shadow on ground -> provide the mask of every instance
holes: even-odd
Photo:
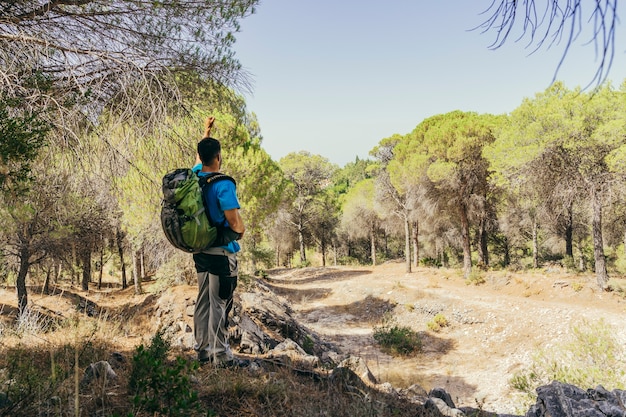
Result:
[[[356,270],[342,270],[326,267],[320,268],[307,268],[299,270],[286,270],[288,269],[272,270],[268,271],[268,276],[264,281],[279,284],[302,284],[327,280],[334,281],[339,281],[361,275],[365,276],[372,273],[372,271]],[[289,278],[284,278],[287,274]],[[284,271],[290,271],[287,273]]]
[[[272,290],[276,294],[294,301],[300,301],[304,299],[311,300],[315,300],[322,299],[327,297],[334,291],[330,288],[317,288],[305,289],[291,288],[285,287],[278,285],[274,285],[264,281],[264,285],[265,285]]]

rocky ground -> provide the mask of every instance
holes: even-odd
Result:
[[[337,267],[270,270],[266,278],[258,279],[261,286],[274,292],[281,302],[268,307],[278,309],[325,341],[337,347],[343,357],[351,355],[364,359],[379,383],[389,382],[393,387],[404,388],[417,384],[425,389],[444,388],[458,407],[472,407],[499,413],[525,414],[529,404],[509,386],[509,380],[517,372],[525,369],[539,349],[550,350],[570,340],[573,326],[586,320],[592,322],[603,320],[612,328],[616,339],[626,346],[626,299],[623,293],[598,291],[592,274],[573,274],[555,266],[531,272],[514,273],[505,271],[483,272],[484,284],[468,285],[457,270],[418,268],[406,274],[404,263],[390,262],[376,267]],[[150,337],[157,327],[173,329],[181,345],[192,355],[191,323],[197,287],[190,285],[168,287],[164,293],[136,296],[131,289],[81,292],[75,289],[57,289],[53,295],[44,295],[31,288],[29,303],[51,316],[70,317],[78,308],[87,313],[91,307],[97,314],[111,314],[110,319],[119,320],[125,336],[115,342],[131,350]],[[373,329],[390,319],[399,326],[409,326],[422,336],[422,351],[409,357],[392,357],[382,352],[373,337]],[[254,310],[255,304],[262,304],[269,294],[248,294],[243,283],[237,290],[238,309]],[[0,288],[0,318],[8,323],[15,312],[15,291]],[[437,314],[444,316],[450,324],[436,333],[427,327]]]
[[[417,268],[411,273],[405,273],[403,263],[389,263],[375,268],[316,268],[272,271],[266,282],[277,292],[290,301],[298,321],[340,346],[343,351],[365,358],[371,370],[380,382],[390,381],[394,386],[422,385],[426,390],[436,387],[444,388],[452,397],[457,406],[481,407],[486,410],[502,413],[524,413],[527,409],[520,406],[523,401],[520,394],[511,389],[508,382],[515,372],[525,369],[531,361],[532,355],[541,349],[550,349],[569,341],[573,325],[580,325],[584,319],[594,322],[601,319],[614,328],[616,339],[626,345],[626,299],[623,294],[601,292],[596,289],[594,276],[569,273],[557,266],[530,273],[484,272],[485,283],[478,286],[468,285],[456,270]],[[379,326],[386,312],[391,312],[396,323],[419,331],[423,338],[423,352],[407,358],[391,357],[381,352],[373,338],[373,327]],[[450,325],[438,332],[429,331],[427,325],[438,313],[449,320]]]

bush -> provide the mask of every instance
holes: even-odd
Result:
[[[133,357],[131,373],[129,377],[128,388],[134,404],[136,411],[144,411],[171,416],[189,416],[191,410],[200,411],[197,392],[191,389],[191,383],[188,373],[197,368],[197,363],[191,364],[186,360],[178,356],[174,362],[168,362],[167,356],[171,346],[163,337],[161,333],[157,333],[152,339],[150,344],[147,348],[142,345],[138,346]]]
[[[449,326],[449,322],[443,314],[439,313],[434,316],[433,320],[427,323],[427,326],[431,331],[438,332],[443,328]]]
[[[484,272],[480,270],[477,268],[473,268],[469,276],[466,280],[466,284],[470,284],[475,285],[477,286],[485,283],[486,281],[484,277]]]
[[[268,269],[273,267],[275,262],[276,256],[275,251],[269,247],[257,246],[253,248],[246,248],[246,254],[241,256],[248,256],[251,262],[253,259],[258,268]],[[255,273],[257,271],[252,271]]]
[[[422,347],[421,339],[418,333],[405,326],[401,327],[393,323],[388,319],[383,319],[383,324],[379,327],[375,327],[373,335],[374,339],[378,342],[385,352],[396,355],[405,356],[415,352],[420,352]]]
[[[440,260],[433,258],[428,257],[420,259],[419,264],[426,267],[433,267],[440,268],[442,265]]]

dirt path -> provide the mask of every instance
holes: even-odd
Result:
[[[502,413],[523,413],[521,396],[509,388],[508,382],[515,372],[523,369],[537,351],[559,345],[568,340],[573,326],[585,319],[593,322],[602,319],[615,328],[617,339],[626,345],[626,300],[621,294],[596,292],[594,276],[569,274],[557,268],[519,275],[503,272],[485,272],[485,283],[479,286],[467,285],[457,271],[419,268],[409,275],[405,273],[403,264],[390,263],[374,268],[315,268],[271,271],[268,282],[277,292],[288,299],[302,323],[340,346],[344,351],[366,358],[370,368],[380,382],[390,382],[398,388],[418,384],[425,388],[442,387],[451,394],[457,406],[481,406],[486,410]],[[378,349],[372,335],[373,329],[388,311],[392,311],[395,322],[402,326],[409,326],[422,334],[423,352],[411,358],[402,359],[389,357]],[[446,317],[451,325],[436,333],[428,330],[427,324],[438,312]]]

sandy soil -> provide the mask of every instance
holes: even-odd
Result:
[[[596,291],[595,276],[571,274],[557,267],[519,274],[504,272],[485,272],[485,283],[479,286],[467,285],[457,270],[418,268],[407,274],[403,263],[389,263],[375,268],[315,268],[271,271],[268,281],[275,290],[290,301],[300,322],[337,344],[345,351],[366,358],[370,368],[380,382],[390,382],[398,388],[418,384],[425,388],[442,387],[451,394],[457,406],[481,407],[486,410],[501,413],[524,413],[528,408],[520,408],[524,401],[521,395],[510,388],[508,382],[515,372],[526,369],[536,351],[562,345],[569,340],[573,325],[581,325],[583,318],[593,322],[602,319],[615,329],[615,336],[622,344],[626,344],[626,299],[623,294]],[[408,358],[390,357],[379,350],[373,338],[373,328],[380,325],[386,311],[392,311],[396,324],[409,327],[422,334],[423,352]],[[438,332],[429,331],[427,325],[437,313],[443,314],[451,324]]]

